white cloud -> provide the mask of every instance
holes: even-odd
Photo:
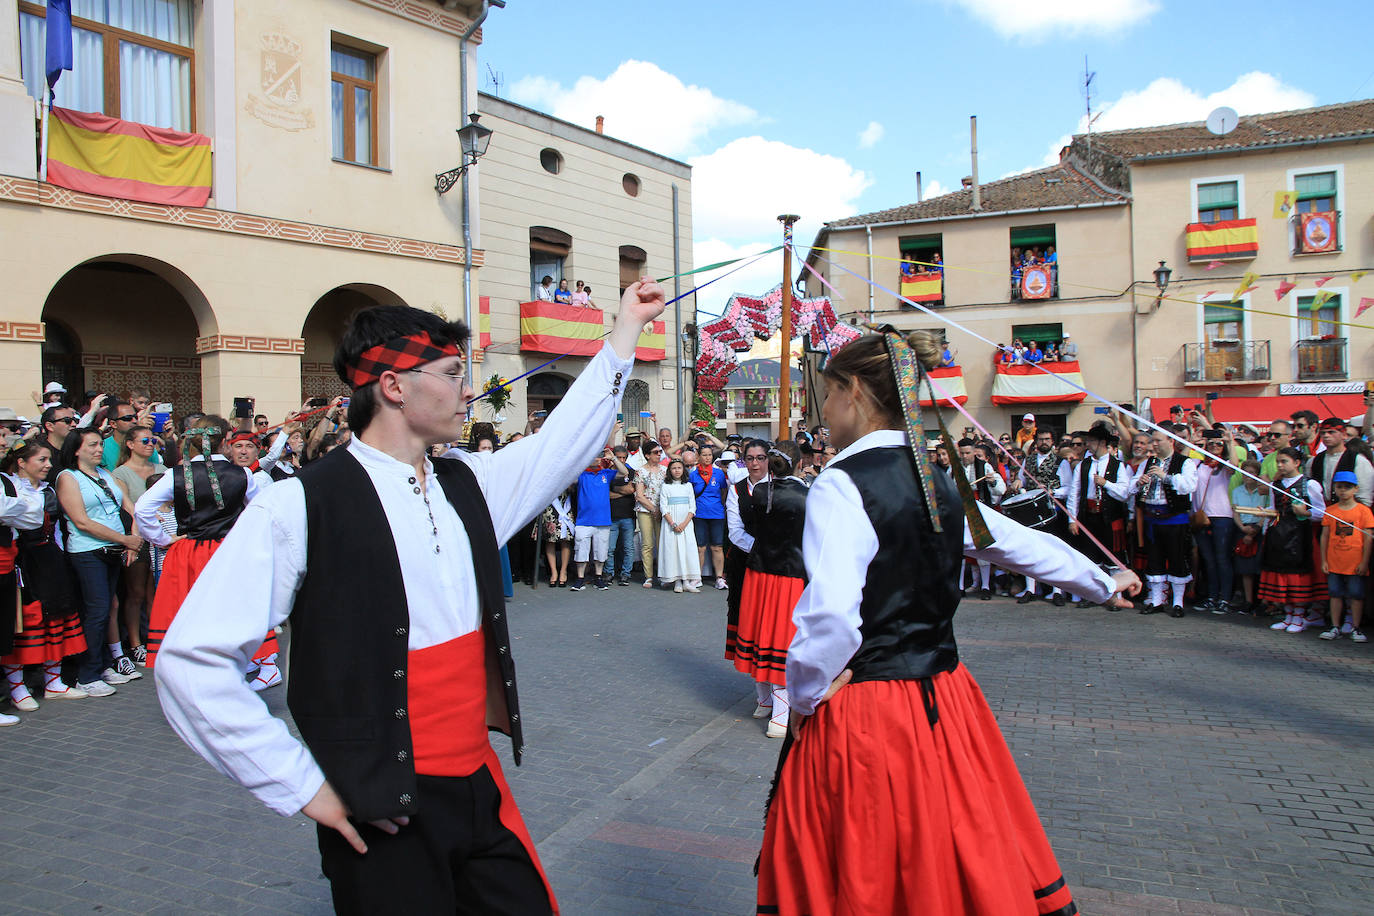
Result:
[[[510,93],[518,101],[548,112],[554,116],[593,129],[597,114],[605,117],[605,132],[611,136],[669,156],[685,156],[697,151],[699,141],[714,129],[758,122],[758,114],[746,105],[719,97],[705,87],[689,85],[649,61],[627,60],[605,79],[582,75],[569,89],[546,77],[528,76],[515,82]]]
[[[1003,37],[1014,37],[1034,41],[1090,33],[1107,33],[1118,32],[1146,19],[1160,8],[1159,0],[1039,0],[1031,6],[1020,0],[954,0],[960,6],[989,25]]]
[[[694,235],[698,238],[716,238],[737,244],[747,240],[780,237],[776,215],[795,212],[803,217],[796,230],[796,239],[804,245],[823,221],[854,215],[856,198],[873,183],[870,177],[841,158],[755,136],[737,139],[709,154],[692,159]]]
[[[867,149],[876,145],[883,137],[885,133],[885,128],[879,121],[870,121],[866,128],[859,135],[858,141],[860,148]]]
[[[1171,77],[1158,78],[1142,89],[1127,91],[1117,100],[1103,104],[1093,128],[1096,132],[1200,121],[1219,106],[1229,106],[1242,115],[1248,115],[1309,107],[1317,103],[1313,93],[1283,83],[1277,76],[1261,71],[1252,71],[1239,77],[1229,86],[1208,95],[1191,88]],[[1053,142],[1038,168],[1058,163],[1060,150],[1071,141],[1071,135],[1064,135]],[[1084,133],[1088,127],[1086,115],[1079,119],[1077,133]]]
[[[717,280],[695,296],[700,320],[704,323],[722,312],[727,301],[735,293],[758,294],[766,292],[782,281],[782,253],[776,252],[740,269],[735,265],[715,271],[700,273],[684,279],[684,289]],[[715,238],[694,241],[693,256],[696,264],[703,265],[757,254],[779,244],[777,240],[752,242],[734,245]]]
[[[950,193],[952,189],[945,187],[937,178],[922,182],[922,199],[927,200]]]

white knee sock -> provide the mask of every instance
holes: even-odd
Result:
[[[1037,588],[1037,584],[1034,578],[1027,576],[1025,588],[1021,594],[1028,594],[1026,593],[1034,594]]]
[[[978,572],[980,583],[980,588],[985,590],[989,588],[990,576],[990,562],[978,561]]]
[[[1153,606],[1163,606],[1165,599],[1166,578],[1162,576],[1147,576],[1149,591],[1149,603]]]
[[[4,665],[3,669],[7,685],[12,700],[17,701],[30,694],[24,682],[22,666]]]
[[[1172,588],[1173,607],[1182,607],[1187,586],[1192,577],[1182,578],[1170,576],[1168,580]]]
[[[756,694],[756,705],[761,706],[767,706],[771,705],[772,685],[766,682],[755,682]]]
[[[788,725],[789,717],[789,709],[786,687],[771,686],[773,711],[770,717],[770,724],[775,724],[784,728]]]

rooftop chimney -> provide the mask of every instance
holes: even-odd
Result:
[[[973,180],[971,176],[966,176],[961,179],[962,188],[968,189],[973,186]]]
[[[970,181],[972,191],[971,210],[978,211],[982,209],[980,188],[978,178],[977,128],[977,121],[976,116],[971,116],[971,141],[972,175]]]
[[[600,115],[597,115],[595,121],[595,129],[598,134],[604,134],[604,116]]]

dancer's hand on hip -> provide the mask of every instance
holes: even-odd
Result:
[[[831,699],[837,692],[851,681],[853,676],[852,669],[845,668],[831,683],[824,695],[817,703],[817,707]],[[789,721],[789,727],[795,740],[799,735],[802,722],[815,712],[808,713],[799,711],[794,705],[790,708]]]
[[[324,826],[335,830],[340,833],[353,849],[361,855],[367,853],[367,846],[349,819],[347,808],[328,781],[325,781],[312,799],[301,809],[302,813]],[[391,819],[381,819],[368,822],[373,826],[388,834],[395,835],[401,827],[408,825],[409,819],[406,815]]]

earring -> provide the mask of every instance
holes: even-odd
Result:
[[[398,409],[403,409],[405,405],[405,403],[403,399],[401,399],[398,403]]]

